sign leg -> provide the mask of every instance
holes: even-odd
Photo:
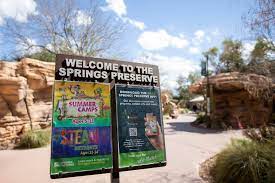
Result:
[[[118,183],[120,182],[119,177],[119,161],[118,142],[117,124],[116,111],[116,102],[115,87],[113,87],[111,91],[111,95],[112,115],[112,139],[113,157],[113,168],[111,174],[111,183]]]
[[[111,175],[111,183],[119,183],[120,181],[119,172],[112,172]]]

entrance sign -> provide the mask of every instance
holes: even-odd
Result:
[[[56,58],[55,75],[55,82],[53,92],[52,132],[51,155],[51,166],[50,170],[51,178],[55,178],[111,172],[112,177],[111,180],[119,179],[119,171],[166,166],[166,161],[160,97],[159,69],[156,65],[138,63],[96,58],[58,54]]]
[[[111,118],[110,114],[111,110],[110,103],[110,85],[104,84],[81,82],[74,82],[56,81],[54,89],[54,103],[52,137],[51,164],[51,175],[62,173],[69,173],[83,171],[88,171],[102,169],[110,169],[112,166],[111,141]]]
[[[164,148],[165,150],[163,131],[163,126],[161,116],[160,97],[159,88],[155,87],[116,85],[116,91],[117,117],[119,140],[119,167],[123,168],[151,164],[158,164],[166,161],[165,153]]]

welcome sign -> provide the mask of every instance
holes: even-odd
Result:
[[[57,178],[81,175],[85,175],[110,172],[114,175],[121,171],[162,166],[166,165],[164,136],[160,101],[159,76],[159,72],[158,67],[154,65],[87,57],[68,55],[57,55],[55,71],[55,78],[53,104],[53,113],[51,153],[51,164],[50,173],[52,178]]]

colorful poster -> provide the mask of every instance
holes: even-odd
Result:
[[[155,87],[138,86],[116,85],[117,118],[119,139],[119,167],[122,168],[133,166],[145,165],[166,162],[164,138],[163,133],[163,128],[160,103],[160,92],[159,88]]]
[[[63,173],[69,173],[104,169],[112,168],[111,131],[111,118],[110,95],[110,89],[109,84],[105,84],[82,82],[55,81],[54,92],[53,115],[52,140],[51,155],[51,175]]]

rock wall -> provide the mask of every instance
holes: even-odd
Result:
[[[29,130],[30,130],[31,126],[35,129],[42,129],[50,126],[51,120],[51,116],[52,104],[51,100],[52,96],[52,88],[54,80],[54,63],[44,62],[32,59],[25,58],[18,62],[12,62],[0,61],[0,149],[12,148],[14,144],[18,142],[20,135]]]
[[[213,92],[211,100],[211,120],[212,125],[217,126],[223,126],[235,128],[240,128],[255,127],[263,125],[268,123],[271,121],[272,107],[272,83],[271,79],[267,77],[254,74],[243,74],[236,72],[228,73],[220,74],[213,76],[209,77],[209,82]],[[206,79],[205,79],[192,85],[189,89],[190,92],[198,94],[202,94],[205,90],[206,86]]]

